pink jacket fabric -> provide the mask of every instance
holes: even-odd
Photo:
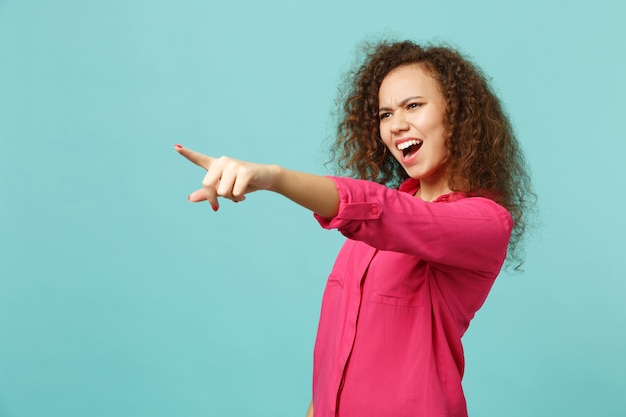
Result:
[[[486,198],[468,197],[455,193],[442,196],[435,202],[426,202],[414,196],[420,184],[415,180],[408,180],[397,190],[368,181],[333,177],[340,194],[340,210],[334,219],[316,218],[324,228],[336,228],[348,238],[340,252],[328,280],[324,294],[314,354],[313,397],[315,417],[466,417],[467,411],[461,381],[464,369],[464,357],[461,339],[476,311],[482,306],[504,261],[513,224],[510,214],[501,206]]]

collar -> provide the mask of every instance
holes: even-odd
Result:
[[[399,187],[399,191],[408,193],[412,195],[416,194],[420,187],[420,183],[418,179],[411,178],[407,178]],[[453,202],[465,198],[465,194],[458,192],[451,192],[440,196],[432,202]]]

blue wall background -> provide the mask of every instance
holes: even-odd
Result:
[[[311,359],[322,290],[342,237],[318,227],[309,213],[269,193],[256,193],[237,206],[226,201],[218,213],[185,200],[202,179],[202,172],[175,154],[174,142],[215,155],[227,155],[324,174],[324,140],[332,134],[330,114],[340,76],[352,61],[357,43],[384,32],[419,41],[445,41],[462,49],[486,69],[512,117],[533,170],[540,201],[541,226],[529,242],[525,274],[502,274],[465,338],[467,361],[465,387],[472,416],[625,416],[626,284],[624,236],[625,119],[626,5],[619,1],[569,2],[530,0],[513,4],[488,0],[435,2],[409,1],[296,2],[280,0],[215,2],[194,0],[56,1],[0,0],[0,417],[111,416],[303,416],[310,398]]]

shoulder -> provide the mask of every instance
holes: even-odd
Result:
[[[448,212],[457,214],[465,218],[479,219],[483,220],[492,221],[497,224],[501,225],[509,234],[513,227],[513,221],[511,213],[504,207],[493,200],[485,197],[462,197],[439,205],[448,207]]]

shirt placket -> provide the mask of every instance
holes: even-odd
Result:
[[[353,297],[351,301],[350,310],[347,318],[352,326],[350,337],[350,339],[345,342],[345,349],[342,353],[342,357],[345,357],[343,368],[341,372],[341,375],[336,396],[335,411],[335,417],[339,417],[339,410],[341,395],[345,382],[345,378],[354,346],[358,329],[358,322],[363,300],[363,288],[369,267],[374,257],[378,252],[378,250],[374,250],[369,258],[369,259],[359,280],[353,283],[358,286],[357,291],[358,297]]]

